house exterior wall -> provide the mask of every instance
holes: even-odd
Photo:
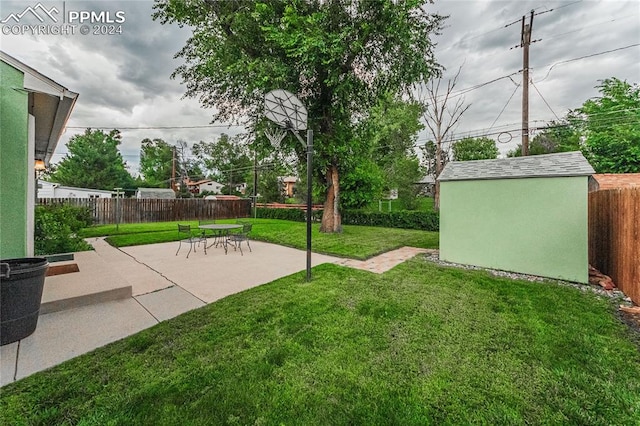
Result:
[[[452,262],[536,275],[584,283],[588,282],[588,177],[563,177],[452,181],[441,182],[440,209],[440,259]]]
[[[38,191],[38,198],[112,198],[112,193],[108,191],[97,190],[85,188],[78,188],[61,186],[58,184],[41,180],[38,183],[39,186]]]
[[[205,191],[207,191],[211,192],[215,194],[220,194],[221,190],[224,185],[221,184],[217,182],[210,182],[204,183],[199,185],[199,192],[201,193]]]
[[[5,259],[9,258],[24,257],[28,255],[28,234],[27,230],[28,206],[28,185],[29,173],[34,173],[33,167],[29,167],[28,160],[28,93],[22,90],[24,81],[24,74],[4,62],[0,61],[0,208],[0,237],[2,241],[0,245],[0,258]]]

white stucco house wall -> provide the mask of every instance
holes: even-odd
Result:
[[[138,188],[136,192],[136,199],[175,199],[176,197],[175,193],[172,189],[168,188]]]
[[[38,185],[37,194],[38,198],[87,198],[91,199],[98,198],[112,198],[112,193],[111,191],[64,186],[57,183],[40,180],[38,180]]]
[[[213,181],[204,181],[200,183],[199,183],[198,187],[199,189],[199,193],[206,191],[216,194],[220,194],[222,189],[224,185],[220,183]]]

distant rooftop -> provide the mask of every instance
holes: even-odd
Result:
[[[596,173],[580,151],[569,152],[491,160],[459,161],[449,162],[443,170],[438,179],[442,181],[477,180],[547,177],[589,176]]]

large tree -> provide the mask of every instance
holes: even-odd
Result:
[[[393,94],[385,94],[369,112],[367,118],[359,123],[355,137],[360,141],[351,145],[361,148],[361,152],[352,151],[351,158],[343,160],[344,171],[340,177],[341,193],[341,208],[360,208],[380,198],[384,191],[401,188],[400,193],[409,204],[414,183],[422,179],[420,167],[401,167],[400,165],[415,165],[409,160],[417,158],[414,149],[418,132],[424,127],[420,122],[422,107],[418,103],[404,101]],[[404,184],[409,180],[409,186]]]
[[[250,180],[254,165],[248,145],[243,141],[241,136],[232,138],[225,134],[222,134],[219,139],[213,142],[206,142],[202,141],[193,145],[192,150],[193,154],[208,172],[209,176],[220,183],[225,184],[224,193],[232,193],[237,184],[244,183]]]
[[[50,180],[64,185],[78,187],[107,190],[112,190],[117,187],[132,189],[134,185],[134,180],[127,170],[125,162],[118,148],[121,142],[121,136],[119,131],[115,129],[107,133],[100,130],[86,129],[84,133],[72,136],[67,145],[68,153],[56,166],[55,172],[51,174]]]
[[[152,187],[171,187],[173,172],[179,162],[178,152],[175,151],[175,147],[158,138],[151,140],[146,138],[141,141],[140,164],[140,173],[144,176],[145,185]]]
[[[417,81],[428,79],[439,71],[432,50],[431,35],[441,29],[442,17],[428,13],[422,0],[395,2],[384,0],[355,0],[347,2],[341,0],[197,1],[161,0],[155,5],[156,11],[154,17],[164,23],[175,23],[192,27],[193,35],[178,54],[186,61],[174,74],[182,77],[187,87],[187,96],[199,97],[204,106],[217,108],[216,119],[235,119],[246,116],[254,127],[261,119],[262,96],[268,91],[279,88],[286,89],[298,95],[309,111],[309,127],[315,131],[315,167],[327,190],[321,229],[325,232],[341,232],[339,175],[345,171],[344,160],[361,151],[353,135],[357,121],[364,116],[383,94],[404,91]]]
[[[480,160],[487,159],[497,159],[499,152],[494,140],[486,137],[480,137],[476,138],[468,137],[454,143],[452,148],[453,152],[453,161],[459,161]]]
[[[598,173],[635,173],[640,172],[640,87],[636,84],[631,84],[616,78],[610,78],[602,81],[598,87],[601,94],[598,98],[588,100],[576,111],[576,115],[582,122],[581,129],[585,137],[584,148],[585,155]]]
[[[536,155],[560,152],[576,151],[581,150],[581,134],[578,128],[575,124],[577,120],[574,113],[569,113],[566,118],[556,121],[552,121],[539,132],[531,141],[529,145],[529,155]],[[521,144],[518,144],[516,148],[508,153],[507,156],[512,157],[518,157],[522,155]]]

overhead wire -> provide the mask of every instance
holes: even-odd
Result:
[[[585,26],[569,31],[563,33],[555,34],[550,36],[546,36],[541,39],[542,41],[546,41],[577,32],[581,31],[585,29],[593,27],[606,24],[620,20],[628,19],[634,16],[636,14],[632,14],[624,16],[618,17],[604,21],[599,22]]]
[[[498,115],[489,128],[489,130],[492,129],[495,124],[501,116],[509,104],[511,100],[521,85],[514,82],[515,86],[516,86],[514,90],[510,96]]]
[[[530,81],[530,82],[534,88],[545,104],[558,120],[560,120],[560,119],[553,109],[551,107],[547,101],[541,93],[531,78]]]
[[[537,82],[541,82],[545,80],[549,75],[552,69],[559,65],[580,60],[597,56],[605,54],[623,50],[634,47],[640,46],[640,43],[635,43],[633,44],[618,48],[600,52],[571,59],[557,62],[552,65],[547,72],[544,78],[543,78]]]

